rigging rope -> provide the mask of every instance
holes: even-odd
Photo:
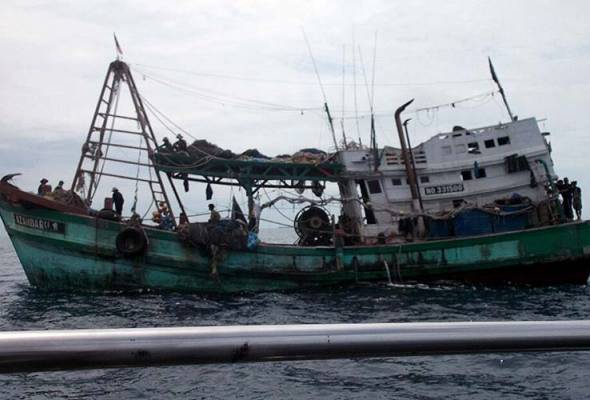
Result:
[[[131,210],[134,215],[136,213],[136,209],[138,198],[138,192],[139,180],[141,156],[142,153],[141,146],[143,138],[142,136],[139,141],[138,148],[140,148],[138,151],[137,169],[136,176],[135,185],[134,198],[134,202]]]
[[[168,131],[174,135],[178,134],[170,128],[162,119],[163,118],[165,119],[181,131],[194,140],[199,140],[184,129],[174,122],[161,111],[154,106],[151,102],[144,97],[140,96],[142,100],[146,103],[147,108],[161,125],[165,127]],[[200,159],[191,164],[179,164],[175,162],[171,157],[167,157],[165,153],[160,153],[160,155],[166,158],[169,163],[173,165],[178,167],[193,168],[203,165],[209,161],[213,159],[219,159],[219,158],[195,146],[191,147],[191,148],[205,156],[205,159]]]
[[[277,208],[274,205],[273,201],[264,187],[262,189],[264,192],[267,198],[269,199],[270,204],[269,206],[272,206],[279,214],[292,223],[295,221],[283,213]],[[264,207],[262,205],[261,207],[261,212]],[[265,203],[265,204],[269,204],[269,203]]]
[[[457,104],[475,100],[482,100],[495,95],[495,93],[499,93],[499,91],[495,91],[487,92],[464,98],[447,103],[440,104],[432,106],[418,108],[411,110],[407,111],[413,113],[418,113],[424,111],[433,110],[437,110],[440,108],[450,107],[455,108]]]
[[[309,110],[318,110],[318,107],[299,107],[263,101],[256,99],[232,96],[209,90],[194,87],[167,79],[147,74],[144,72],[135,68],[137,72],[157,83],[177,90],[181,90],[195,95],[203,100],[223,105],[253,110],[284,111],[290,111],[301,112]]]
[[[471,101],[481,101],[476,107],[486,104],[493,98],[498,91],[491,91],[482,93],[472,96],[456,100],[451,102],[413,109],[409,109],[406,113],[410,113],[417,114],[425,112],[437,111],[442,108],[461,108],[457,105]],[[359,119],[371,118],[370,110],[362,112],[365,113],[357,116],[346,116],[342,119]],[[375,113],[373,117],[380,118],[392,118],[392,113]],[[344,110],[345,114],[353,112],[357,113],[357,110]]]
[[[141,63],[127,63],[136,70],[139,71],[136,67],[172,72],[190,75],[220,79],[272,84],[281,84],[305,86],[316,86],[317,82],[258,78],[220,74],[216,73],[199,72],[152,65]],[[494,82],[489,78],[484,79],[479,79],[461,80],[410,82],[390,82],[376,83],[375,86],[389,87],[387,86],[400,87],[425,86],[440,85],[472,84],[486,82]],[[324,82],[323,86],[342,86],[341,82]],[[345,86],[356,86],[356,83],[346,83]],[[355,46],[353,39],[353,49]]]

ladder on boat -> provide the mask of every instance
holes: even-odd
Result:
[[[89,204],[92,202],[103,176],[120,179],[135,181],[136,185],[140,182],[146,183],[149,187],[153,203],[156,207],[160,204],[165,204],[173,217],[171,204],[160,172],[154,166],[151,158],[157,146],[157,141],[131,72],[127,64],[120,60],[116,60],[110,64],[102,87],[86,140],[82,148],[80,159],[72,184],[71,189],[81,194]],[[126,85],[128,89],[131,101],[131,111],[124,114],[118,112],[120,95]],[[130,166],[136,166],[135,176],[127,170],[120,172],[105,172],[105,166],[107,162],[117,164],[121,167]],[[138,152],[134,156],[125,158],[110,155],[115,149],[126,150],[134,150]],[[182,212],[184,212],[183,206],[169,174],[165,174],[173,190]],[[149,176],[140,176],[140,168],[148,169]],[[126,136],[127,140],[114,141],[115,136]],[[133,134],[138,140],[138,144],[130,143]],[[120,128],[121,123],[125,125],[124,129]]]

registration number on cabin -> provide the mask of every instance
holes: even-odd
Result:
[[[65,224],[63,223],[41,218],[27,216],[16,214],[14,214],[15,222],[18,225],[34,229],[48,232],[59,233],[65,233]]]
[[[460,192],[464,192],[464,187],[462,183],[458,183],[454,184],[449,184],[433,186],[425,187],[424,190],[426,195],[435,195],[451,193]]]

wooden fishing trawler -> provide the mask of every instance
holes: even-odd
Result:
[[[237,158],[203,142],[176,149],[157,141],[128,65],[118,59],[110,64],[71,189],[54,198],[26,192],[9,183],[14,174],[5,176],[0,183],[0,215],[30,283],[39,288],[87,290],[126,290],[151,289],[196,292],[225,292],[291,289],[370,282],[453,280],[542,284],[586,283],[590,269],[590,225],[586,222],[570,222],[564,216],[554,185],[556,178],[548,144],[535,119],[518,120],[511,115],[511,121],[479,129],[456,128],[412,148],[400,118],[408,102],[394,113],[402,148],[377,148],[375,142],[370,148],[344,146],[331,155],[274,160]],[[211,224],[190,223],[174,182],[242,186],[248,198],[247,215]],[[122,219],[107,207],[99,212],[91,207],[102,177],[127,179],[147,185],[152,204],[164,206],[169,224],[152,225],[137,214],[135,201],[132,218]],[[283,201],[304,205],[294,221],[299,240],[296,244],[269,244],[255,239],[261,215],[258,210]],[[276,198],[258,208],[255,194],[263,187],[313,191],[315,197],[296,196]],[[134,114],[117,114],[117,99],[125,84],[129,88]],[[140,152],[133,161],[115,157],[113,148]],[[339,198],[325,198],[322,190],[330,183],[338,186]],[[324,206],[332,201],[340,205],[339,215],[329,215]],[[128,167],[108,172],[103,166],[108,162]],[[146,178],[131,172],[136,166],[150,171]],[[115,140],[125,136],[136,143]],[[121,122],[130,124],[126,128],[114,127]]]

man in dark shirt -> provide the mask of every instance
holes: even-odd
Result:
[[[48,182],[48,180],[44,178],[40,181],[40,184],[38,188],[38,195],[43,196],[51,192],[51,186],[47,184]]]
[[[53,193],[57,195],[62,195],[66,192],[65,191],[63,187],[64,183],[64,181],[60,180],[58,183],[58,184],[54,190]]]
[[[212,225],[216,225],[221,219],[220,213],[215,210],[215,206],[213,204],[209,204],[208,209],[209,207],[210,213],[210,217],[208,223]]]
[[[581,220],[582,208],[581,188],[577,186],[577,181],[573,181],[571,184],[572,200],[573,207],[576,213],[577,220]]]
[[[563,181],[562,189],[560,189],[561,194],[563,201],[563,205],[564,211],[566,218],[570,220],[573,219],[573,215],[572,202],[573,198],[572,193],[572,189],[568,178],[566,177]]]
[[[158,151],[162,152],[166,152],[169,153],[173,151],[173,145],[172,145],[167,137],[164,137],[163,140],[163,144],[158,147]]]
[[[186,151],[188,150],[187,143],[183,138],[182,135],[178,134],[177,137],[177,142],[175,142],[173,146],[175,151],[179,152],[182,151]]]
[[[115,207],[115,211],[118,215],[122,215],[122,213],[124,201],[123,195],[120,193],[116,187],[115,186],[112,190],[112,199]]]

